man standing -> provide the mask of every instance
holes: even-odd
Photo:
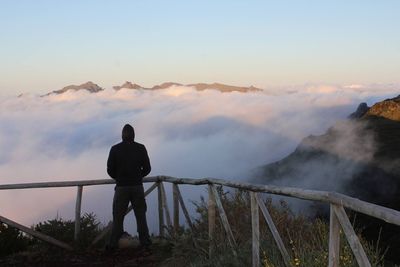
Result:
[[[119,239],[123,233],[123,223],[129,202],[132,204],[137,224],[137,230],[139,235],[139,239],[142,246],[147,247],[151,244],[146,218],[146,214],[147,206],[145,200],[142,179],[151,172],[151,167],[148,155],[145,146],[134,141],[135,135],[134,129],[131,125],[127,124],[123,127],[122,134],[122,142],[113,146],[110,151],[107,163],[107,171],[110,176],[116,180],[116,184],[113,202],[113,225],[110,242],[107,248],[112,249],[117,248]]]

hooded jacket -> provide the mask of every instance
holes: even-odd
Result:
[[[150,162],[147,151],[144,145],[133,141],[123,141],[120,143],[115,145],[111,148],[107,162],[107,172],[112,178],[116,180],[116,186],[127,186],[142,185],[142,179],[151,172],[151,167]]]

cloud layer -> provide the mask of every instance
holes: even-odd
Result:
[[[210,90],[200,92],[186,87],[173,87],[163,90],[151,91],[129,90],[124,89],[117,91],[107,90],[94,94],[82,91],[42,97],[27,95],[20,97],[3,97],[0,101],[0,184],[15,183],[108,178],[105,171],[105,165],[110,147],[119,141],[121,128],[126,123],[131,123],[136,128],[136,140],[147,146],[153,168],[151,175],[162,174],[179,177],[215,177],[227,179],[246,180],[249,172],[256,167],[282,158],[291,152],[305,136],[321,134],[338,120],[342,119],[354,111],[359,103],[365,101],[369,104],[397,94],[396,86],[365,86],[357,85],[331,86],[309,86],[249,93],[222,93]],[[0,203],[9,203],[1,207],[1,215],[28,224],[58,215],[72,218],[75,190],[63,189],[0,191]],[[83,211],[96,213],[104,223],[111,218],[111,200],[113,191],[110,186],[85,188]],[[193,199],[191,192],[206,192],[202,189],[192,189],[185,187],[185,196]],[[149,198],[150,206],[155,204],[155,195]]]

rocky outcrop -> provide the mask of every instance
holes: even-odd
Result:
[[[375,116],[384,118],[396,121],[400,121],[400,96],[397,96],[397,97],[390,99],[385,100],[381,102],[375,104],[366,112],[364,116],[366,117],[371,116]]]
[[[349,115],[349,118],[352,119],[356,119],[360,118],[366,114],[370,108],[367,104],[367,103],[364,102],[360,104],[359,105],[356,111]]]

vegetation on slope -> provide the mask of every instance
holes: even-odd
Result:
[[[93,214],[86,214],[82,219],[81,224],[82,228],[81,241],[76,245],[73,241],[73,232],[74,226],[72,221],[66,221],[59,218],[38,224],[34,228],[63,241],[73,245],[77,248],[75,252],[66,252],[25,236],[15,230],[2,226],[0,233],[1,244],[14,248],[14,252],[25,250],[11,256],[0,258],[0,266],[25,266],[14,263],[29,262],[30,266],[51,266],[55,264],[63,266],[83,266],[97,264],[96,266],[135,266],[139,264],[143,266],[251,266],[251,221],[249,193],[241,191],[224,192],[220,187],[219,193],[237,244],[235,255],[230,247],[223,227],[218,219],[216,224],[215,251],[212,257],[209,256],[208,226],[207,203],[205,199],[195,203],[197,215],[194,221],[195,232],[182,227],[177,235],[172,229],[168,229],[168,236],[163,242],[155,241],[151,253],[145,254],[137,247],[118,251],[113,254],[105,255],[98,249],[85,249],[102,228]],[[271,199],[265,199],[265,203],[268,208],[285,245],[290,253],[292,266],[327,266],[328,260],[328,249],[329,227],[328,223],[320,219],[312,220],[302,215],[295,215],[284,201],[279,201],[277,205],[273,205]],[[280,253],[260,212],[261,262],[263,266],[268,267],[284,266]],[[373,266],[383,266],[383,251],[376,249],[376,244],[368,243],[361,238],[362,243]],[[343,234],[341,240],[340,266],[358,266]],[[13,252],[12,249],[2,255]]]

